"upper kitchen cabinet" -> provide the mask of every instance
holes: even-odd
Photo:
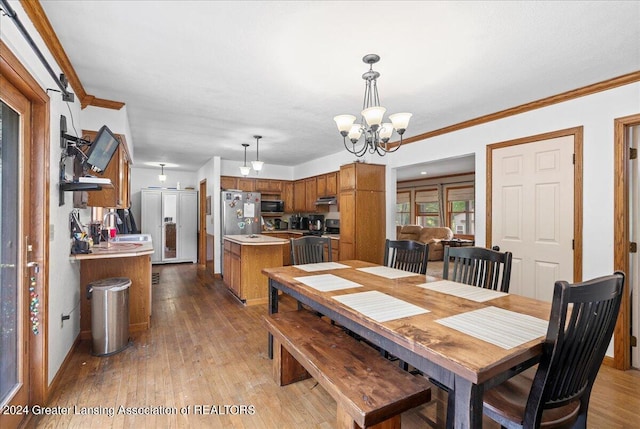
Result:
[[[383,165],[360,163],[356,162],[354,163],[341,166],[339,177],[340,185],[340,191],[357,189],[358,190],[366,190],[379,191],[385,189],[385,170]]]
[[[237,189],[241,190],[245,192],[254,192],[255,190],[255,183],[254,179],[244,178],[238,178],[237,181]]]
[[[298,180],[294,182],[294,212],[306,212],[306,186],[304,180]]]
[[[281,198],[284,202],[285,212],[291,212],[295,211],[294,200],[294,183],[290,181],[284,181],[282,184],[282,189]]]
[[[315,204],[318,196],[317,191],[317,182],[316,177],[312,177],[304,180],[305,184],[305,201],[306,201],[305,205],[306,209],[305,211],[310,212],[314,212],[318,210]]]
[[[238,189],[238,185],[237,182],[238,178],[237,177],[227,176],[221,176],[220,179],[220,186],[222,190],[227,190]]]
[[[111,161],[105,170],[101,173],[92,172],[93,175],[103,178],[109,178],[114,188],[104,188],[99,191],[94,191],[88,192],[87,201],[87,206],[113,208],[130,208],[130,166],[131,160],[126,143],[125,136],[117,133],[116,137],[121,141]],[[91,131],[83,130],[83,136],[88,140],[93,141],[97,135],[97,131]]]
[[[277,195],[281,194],[282,190],[282,181],[278,180],[264,179],[255,179],[255,191],[258,192],[269,194]]]

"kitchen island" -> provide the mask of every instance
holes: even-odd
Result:
[[[151,240],[144,242],[122,242],[108,243],[104,242],[91,248],[92,253],[86,254],[74,254],[69,257],[80,262],[80,339],[91,339],[91,301],[87,299],[87,285],[97,280],[113,277],[128,277],[131,281],[129,292],[129,331],[132,332],[145,330],[150,328],[151,307],[151,256],[154,250]]]
[[[263,268],[278,267],[283,266],[283,247],[289,240],[260,234],[250,235],[230,235],[224,236],[223,277],[224,283],[234,295],[247,305],[267,304],[268,300],[268,278],[261,272]]]

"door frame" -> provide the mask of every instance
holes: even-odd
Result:
[[[0,41],[0,73],[31,102],[30,140],[25,142],[24,153],[27,161],[25,190],[24,211],[22,222],[33,246],[28,259],[37,263],[40,269],[36,276],[36,292],[39,298],[39,335],[35,334],[29,329],[29,405],[46,403],[48,399],[48,301],[49,279],[48,269],[49,253],[49,211],[50,191],[49,187],[50,155],[50,101],[47,94],[4,42]],[[39,168],[28,168],[28,166],[36,166]]]
[[[199,223],[198,246],[198,264],[206,268],[207,252],[207,234],[206,230],[207,208],[206,204],[207,202],[207,179],[202,179],[199,184]]]
[[[628,166],[629,156],[629,148],[626,136],[627,126],[640,124],[640,114],[628,116],[614,119],[614,248],[614,253],[613,257],[614,269],[628,273],[629,267],[629,224],[630,220],[629,211],[629,187],[630,183]],[[631,346],[630,329],[631,331],[629,284],[626,282],[616,326],[614,332],[614,367],[625,371],[631,367]]]
[[[546,140],[560,137],[573,136],[574,140],[574,212],[573,229],[574,239],[573,272],[573,282],[579,282],[582,278],[582,253],[583,241],[582,237],[583,225],[583,126],[575,127],[521,138],[487,145],[486,150],[486,227],[486,244],[492,243],[492,154],[493,150],[516,145],[531,143],[542,140]]]

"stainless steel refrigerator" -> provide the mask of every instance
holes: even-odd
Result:
[[[254,192],[232,191],[221,191],[221,210],[220,215],[221,221],[220,258],[220,269],[223,276],[224,274],[223,270],[224,264],[224,236],[229,235],[244,235],[259,234],[261,230],[261,194]]]

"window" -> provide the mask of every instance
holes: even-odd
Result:
[[[416,222],[418,225],[430,227],[438,227],[441,225],[440,218],[440,205],[438,199],[438,193],[436,189],[424,190],[416,191]]]
[[[395,218],[396,225],[406,225],[410,224],[410,192],[398,192],[396,199],[396,220]]]
[[[447,203],[449,226],[456,235],[467,235],[471,236],[475,234],[475,203],[474,188],[471,186],[468,187],[447,188]]]

